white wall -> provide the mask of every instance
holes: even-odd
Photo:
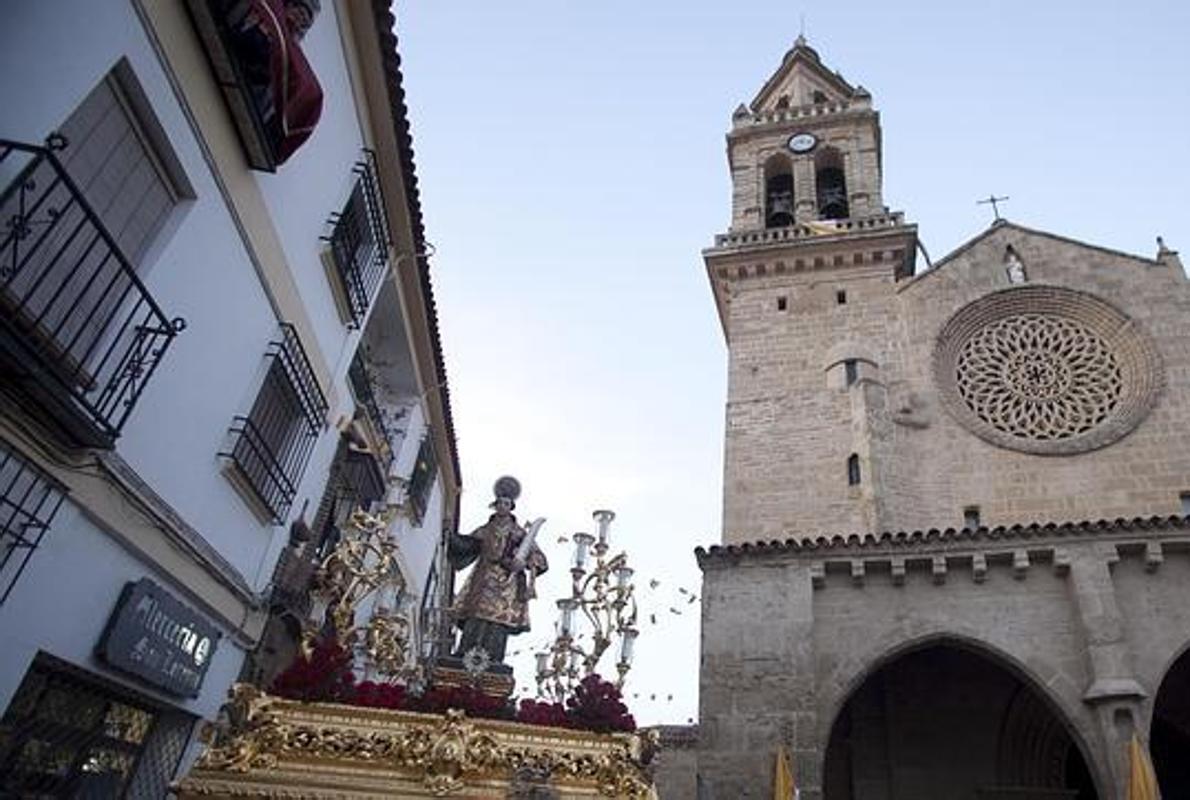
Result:
[[[277,557],[287,538],[287,527],[262,523],[223,474],[224,461],[216,454],[228,445],[233,416],[248,413],[265,374],[267,344],[278,336],[277,319],[196,138],[130,0],[46,1],[21,0],[6,4],[0,50],[0,137],[40,144],[121,58],[127,58],[196,195],[182,203],[152,246],[140,275],[168,317],[184,317],[188,327],[174,339],[126,424],[116,452],[258,591],[265,590]],[[324,89],[324,113],[311,139],[274,175],[254,172],[316,335],[303,345],[320,348],[335,376],[331,394],[348,404],[345,374],[359,336],[340,321],[319,255],[328,215],[343,208],[363,144],[333,2],[327,2],[303,45]],[[184,588],[125,550],[67,502],[0,613],[0,706],[4,706],[38,648],[97,672],[107,672],[91,653],[125,583],[147,574],[194,607]],[[441,481],[436,481],[422,526],[402,532],[400,540],[415,588],[420,591],[440,533],[443,508]],[[243,650],[228,637],[221,642],[199,700],[176,703],[206,717],[214,713],[241,664]],[[289,517],[295,517],[307,497],[316,508],[339,434],[328,426],[313,451]],[[399,457],[411,467],[424,427],[420,407]]]

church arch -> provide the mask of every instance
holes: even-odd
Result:
[[[1190,751],[1190,645],[1187,645],[1166,670],[1154,698],[1149,735],[1150,750],[1162,797],[1190,797],[1190,766],[1185,757]]]
[[[895,644],[848,681],[830,702],[822,764],[824,800],[855,800],[853,764],[861,763],[865,783],[886,781],[886,792],[892,788],[893,770],[907,765],[925,784],[906,790],[905,774],[898,774],[897,787],[908,797],[930,800],[960,796],[1068,797],[1086,800],[1111,797],[1103,788],[1108,785],[1087,744],[1089,731],[1064,710],[1063,703],[1025,665],[993,645],[962,635],[933,634]],[[1037,790],[1036,795],[1018,793],[1027,787]]]
[[[815,155],[815,172],[816,202],[819,219],[845,219],[849,217],[848,191],[843,157],[839,150],[830,146],[823,146]]]
[[[765,228],[785,227],[793,225],[795,220],[795,205],[793,166],[789,157],[782,153],[774,153],[763,164]]]

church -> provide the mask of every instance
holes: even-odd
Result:
[[[880,117],[869,92],[842,79],[801,36],[750,104],[736,108],[726,140],[732,186],[731,225],[702,253],[729,353],[722,542],[696,551],[703,578],[700,721],[688,797],[773,798],[775,761],[786,753],[801,800],[1108,800],[1124,797],[1130,777],[1150,759],[1166,798],[1190,797],[1190,375],[1190,284],[1178,255],[1159,241],[1153,257],[1124,253],[1002,220],[933,263],[918,242],[916,226],[883,203]]]

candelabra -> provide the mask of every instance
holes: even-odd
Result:
[[[556,601],[559,612],[555,638],[548,650],[536,654],[538,695],[561,702],[571,695],[578,682],[594,672],[605,652],[618,638],[617,687],[621,686],[632,664],[634,644],[639,632],[636,627],[637,609],[632,581],[633,570],[624,551],[609,558],[609,528],[616,515],[611,511],[599,510],[592,514],[598,526],[598,536],[578,532],[572,537],[575,547],[571,569],[572,583],[570,596]],[[578,627],[590,627],[590,644],[583,644],[584,633]]]
[[[382,675],[404,677],[415,669],[408,657],[411,627],[407,599],[404,595],[404,581],[398,566],[397,545],[386,533],[389,521],[387,515],[374,515],[358,510],[353,513],[341,539],[321,563],[311,590],[314,608],[303,636],[303,646],[307,651],[321,630],[324,620],[329,620],[340,643],[346,648],[359,650],[369,665]],[[358,613],[364,601],[369,599],[373,600],[366,621],[358,620]]]

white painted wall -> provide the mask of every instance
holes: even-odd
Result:
[[[116,452],[258,591],[265,590],[288,528],[261,523],[226,478],[218,452],[226,446],[233,416],[248,412],[263,380],[267,345],[278,335],[277,322],[231,215],[131,1],[93,0],[82,2],[19,0],[6,4],[0,46],[0,137],[39,144],[121,58],[127,58],[195,193],[177,209],[149,253],[142,278],[167,315],[184,317],[188,328],[175,339],[126,424]],[[313,136],[276,175],[255,173],[315,332],[315,342],[334,369],[336,396],[350,398],[344,377],[359,335],[340,322],[319,255],[327,216],[341,209],[352,180],[351,169],[363,146],[333,4],[327,1],[304,45],[326,94],[322,118]],[[6,704],[38,649],[123,681],[97,662],[91,653],[125,583],[148,575],[193,607],[201,605],[171,578],[127,551],[67,501],[0,614],[0,709]],[[399,534],[414,588],[421,589],[441,531],[443,508],[441,480],[436,480],[423,523]],[[227,629],[198,700],[169,702],[211,718],[240,667],[244,652]],[[339,434],[328,426],[314,450],[289,517],[295,517],[307,497],[317,506]],[[425,426],[420,406],[399,457],[408,476]],[[152,689],[135,681],[124,681],[150,696]]]

